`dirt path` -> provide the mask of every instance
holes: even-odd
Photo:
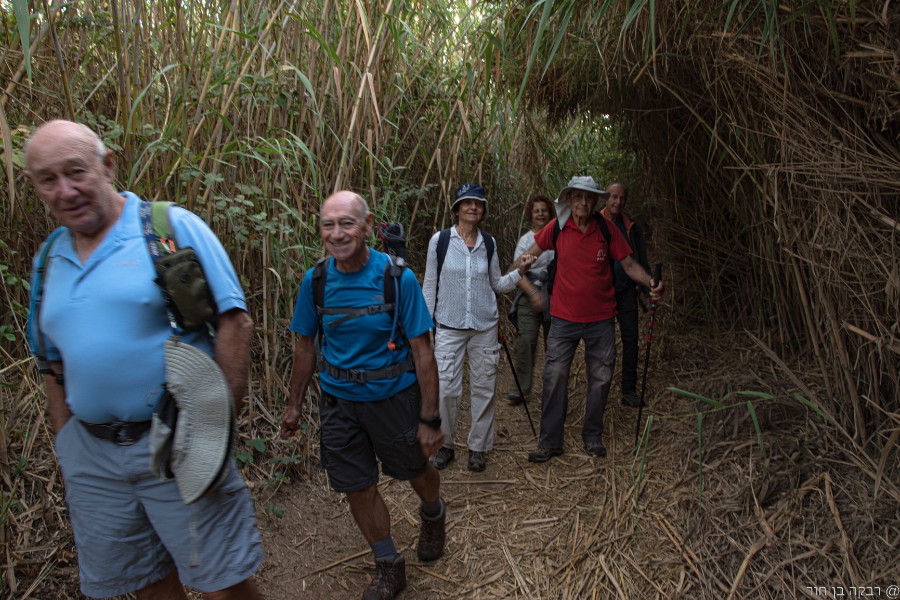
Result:
[[[884,463],[883,485],[873,496],[871,464],[841,447],[821,416],[793,398],[795,374],[785,377],[785,365],[774,365],[746,335],[677,335],[654,340],[654,367],[648,386],[654,399],[643,418],[654,423],[645,452],[633,453],[636,411],[618,406],[615,384],[607,408],[605,443],[610,455],[604,459],[590,459],[581,449],[580,430],[583,414],[583,363],[576,357],[564,455],[542,465],[528,463],[525,456],[536,444],[522,409],[499,402],[495,446],[484,473],[471,473],[461,459],[442,472],[442,492],[448,503],[448,539],[444,558],[420,565],[415,558],[418,501],[407,484],[385,478],[380,485],[392,516],[394,538],[407,560],[408,587],[399,599],[494,599],[575,600],[602,598],[761,598],[816,597],[810,589],[847,589],[856,582],[885,590],[900,583],[900,565],[896,561],[900,524],[897,466]],[[277,487],[261,467],[252,466],[247,473],[253,492],[267,556],[257,578],[268,599],[357,599],[372,575],[372,555],[354,524],[345,501],[331,490],[309,447],[305,464],[291,466],[292,482]],[[79,599],[74,549],[66,522],[59,551],[22,587],[32,586],[29,599]],[[718,399],[731,398],[727,407],[710,410],[710,403],[663,390],[670,385]],[[513,388],[504,360],[497,395]],[[464,439],[468,419],[461,419],[458,440]],[[539,407],[531,404],[532,416],[537,423]],[[457,444],[457,456],[465,457],[465,447]],[[761,390],[772,393],[768,400],[760,400]]]
[[[566,454],[543,465],[529,464],[525,455],[537,445],[523,409],[498,401],[495,450],[488,455],[488,468],[481,474],[466,470],[464,441],[468,423],[461,418],[456,461],[442,472],[442,492],[448,503],[448,541],[444,558],[430,564],[419,564],[414,553],[418,528],[417,499],[407,484],[383,479],[380,485],[393,519],[393,536],[408,562],[408,588],[401,598],[536,598],[589,597],[598,592],[596,575],[634,554],[643,539],[636,533],[645,517],[634,511],[635,462],[632,457],[636,410],[621,408],[614,400],[608,404],[605,441],[610,455],[604,459],[592,459],[583,452],[579,438],[583,414],[583,374],[570,389],[571,407],[566,427]],[[323,471],[313,468],[310,479],[283,487],[271,501],[285,510],[282,519],[261,515],[267,559],[259,578],[270,599],[294,598],[323,599],[357,597],[372,575],[371,553],[355,526],[343,498],[329,490]],[[502,363],[498,395],[512,386],[508,367]],[[651,486],[672,476],[659,477],[658,455],[654,452]],[[539,428],[539,402],[530,406],[535,425]],[[577,360],[572,372],[583,373],[583,365]],[[572,578],[584,578],[583,585],[573,582]],[[573,596],[565,589],[580,590]],[[610,398],[619,398],[615,389]]]

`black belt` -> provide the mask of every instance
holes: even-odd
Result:
[[[115,443],[119,445],[131,445],[138,441],[151,427],[151,420],[140,422],[117,422],[106,424],[96,424],[80,421],[80,422],[88,432],[97,438]]]

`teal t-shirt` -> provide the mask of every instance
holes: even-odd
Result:
[[[340,369],[379,370],[405,361],[410,351],[407,343],[400,343],[395,351],[387,347],[393,325],[391,312],[383,312],[353,317],[333,326],[329,324],[343,317],[339,314],[323,314],[324,337],[322,351],[326,361]],[[390,260],[387,255],[370,248],[370,256],[364,267],[354,273],[342,273],[335,267],[333,259],[328,259],[324,301],[324,307],[365,307],[384,303],[384,271]],[[385,399],[412,385],[416,381],[414,372],[403,373],[396,378],[357,383],[335,377],[326,372],[319,372],[320,384],[323,390],[336,397],[352,401],[373,401]],[[397,305],[399,321],[407,338],[417,338],[434,327],[417,279],[409,267],[402,270]],[[319,321],[313,297],[313,268],[307,271],[300,286],[290,327],[291,331],[309,337],[314,337],[318,333]]]

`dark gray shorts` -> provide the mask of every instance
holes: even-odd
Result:
[[[408,480],[422,473],[428,464],[417,439],[420,413],[420,391],[417,383],[387,399],[369,402],[347,401],[323,392],[320,403],[320,424],[321,462],[327,473],[332,487],[336,492],[347,493],[361,490],[378,483],[378,461],[384,474],[399,480]]]

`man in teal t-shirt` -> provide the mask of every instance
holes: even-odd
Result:
[[[319,369],[321,396],[319,405],[321,460],[334,490],[346,494],[354,518],[375,556],[376,575],[363,594],[363,599],[390,599],[406,586],[405,559],[399,554],[390,533],[390,515],[377,487],[379,461],[385,474],[400,480],[408,480],[421,500],[420,515],[422,520],[417,551],[420,561],[434,561],[442,555],[445,538],[445,505],[439,494],[439,473],[428,460],[442,444],[438,403],[438,380],[431,333],[433,325],[417,280],[409,269],[402,268],[393,308],[388,311],[385,297],[386,273],[390,258],[366,245],[375,220],[362,196],[343,190],[324,200],[320,216],[320,232],[329,257],[324,264],[309,270],[301,283],[290,328],[297,334],[289,397],[281,425],[281,437],[290,437],[298,430],[306,391],[317,366],[316,335],[322,336]],[[321,303],[317,308],[315,284],[317,270],[325,280]],[[392,275],[386,285],[395,284]]]

